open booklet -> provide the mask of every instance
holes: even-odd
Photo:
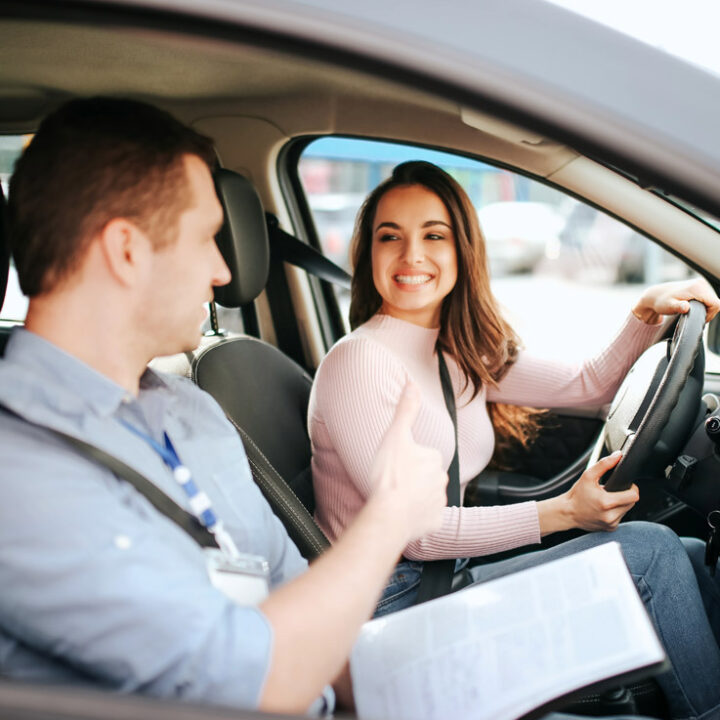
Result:
[[[578,690],[653,674],[664,666],[665,654],[634,585],[618,544],[613,542],[539,566],[499,578],[365,624],[351,656],[351,669],[358,716],[364,719],[422,720],[439,719],[506,720],[539,714],[539,709],[549,709]]]

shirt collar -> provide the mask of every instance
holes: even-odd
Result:
[[[13,329],[4,356],[8,362],[21,364],[40,378],[46,378],[51,381],[54,387],[64,387],[68,393],[100,416],[108,416],[114,413],[122,403],[135,399],[123,387],[77,358],[61,349],[49,341],[24,328],[17,327]],[[140,379],[140,388],[145,389],[155,387],[167,387],[166,382],[155,372],[147,367]]]

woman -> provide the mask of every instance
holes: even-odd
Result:
[[[413,430],[417,441],[439,448],[448,466],[455,450],[454,430],[442,393],[436,348],[442,350],[455,392],[461,489],[488,464],[496,446],[525,445],[535,435],[539,413],[527,407],[608,403],[636,358],[662,334],[663,316],[687,312],[690,298],[704,302],[709,319],[719,311],[720,301],[705,281],[657,286],[646,291],[611,344],[602,353],[578,367],[534,358],[520,349],[518,338],[502,316],[490,288],[484,244],[473,205],[459,185],[446,173],[429,163],[412,162],[398,166],[391,177],[370,194],[359,214],[353,244],[354,273],[350,317],[355,330],[332,349],[319,368],[310,400],[309,422],[318,523],[334,541],[366,501],[370,462],[391,419],[402,388],[411,379],[422,393],[423,404]],[[720,712],[720,652],[707,613],[720,614],[720,591],[702,567],[700,541],[688,541],[687,550],[669,529],[644,522],[623,525],[611,536],[596,532],[547,550],[470,568],[473,578],[482,581],[575,552],[610,539],[621,542],[629,566],[676,668],[660,678],[674,717],[709,717]],[[407,546],[379,604],[377,615],[413,605],[424,560],[478,557],[539,542],[543,535],[566,529],[613,530],[639,497],[637,487],[610,495],[599,484],[600,477],[620,459],[616,453],[587,471],[569,491],[554,499],[497,507],[447,507],[442,529]]]

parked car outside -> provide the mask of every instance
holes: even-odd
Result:
[[[691,275],[691,271],[685,263],[658,245],[650,242],[642,235],[631,227],[625,225],[585,204],[569,198],[563,209],[566,221],[553,252],[546,255],[548,261],[543,266],[544,271],[589,282],[598,282],[622,284],[633,283],[650,284],[685,279]]]
[[[551,258],[557,255],[560,243],[559,239],[565,225],[565,219],[550,204],[539,202],[496,202],[481,207],[478,211],[478,217],[486,242],[492,275],[500,275],[532,271],[543,258]]]

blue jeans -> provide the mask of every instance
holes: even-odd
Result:
[[[483,582],[556,559],[611,541],[620,543],[629,569],[673,667],[655,678],[665,694],[672,717],[677,719],[700,720],[720,718],[720,571],[715,579],[711,577],[704,565],[704,543],[694,538],[681,539],[667,527],[653,523],[633,522],[623,524],[613,533],[591,533],[548,549],[524,554],[506,560],[479,565],[469,569],[475,582]],[[414,603],[422,569],[422,562],[402,561],[396,568],[376,610],[376,617],[408,607]]]

